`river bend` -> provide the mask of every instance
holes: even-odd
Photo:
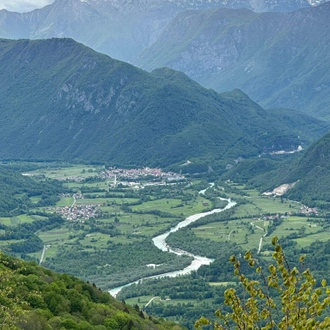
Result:
[[[206,257],[195,255],[189,252],[172,248],[166,243],[166,238],[172,233],[177,231],[182,228],[187,227],[187,226],[203,217],[216,213],[219,213],[229,209],[235,206],[236,202],[230,199],[226,199],[220,198],[222,200],[227,200],[228,204],[224,208],[220,209],[216,209],[206,212],[196,214],[190,216],[165,233],[155,237],[152,239],[155,246],[161,250],[166,252],[173,253],[180,255],[185,255],[190,256],[194,258],[191,264],[184,269],[142,278],[138,280],[116,288],[109,290],[110,294],[115,297],[123,288],[137,283],[142,280],[147,279],[152,279],[166,277],[175,277],[181,275],[185,275],[197,270],[203,265],[209,265],[213,260]],[[198,193],[204,194],[206,190],[203,190]]]

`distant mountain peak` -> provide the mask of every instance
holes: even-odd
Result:
[[[55,37],[71,37],[101,52],[122,60],[132,62],[137,58],[137,54],[150,45],[157,39],[171,20],[179,13],[187,10],[225,7],[230,8],[246,8],[256,11],[290,11],[300,8],[314,6],[325,0],[292,0],[288,1],[268,0],[155,0],[55,0],[54,2],[42,8],[21,14],[4,11],[0,11],[0,37],[15,39],[26,38],[35,39]]]
[[[305,111],[323,118],[330,117],[329,109],[330,99],[329,93],[330,33],[330,1],[317,6],[301,9],[293,12],[283,13],[257,13],[247,10],[223,9],[187,11],[179,14],[167,27],[154,44],[144,50],[136,61],[137,65],[147,70],[165,66],[185,72],[188,76],[205,86],[210,87],[220,92],[238,87],[266,107],[279,107],[292,108]]]

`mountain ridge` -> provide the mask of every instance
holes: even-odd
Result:
[[[329,26],[330,2],[314,8],[304,9],[289,13],[255,13],[246,10],[218,9],[203,11],[190,11],[179,14],[171,23],[154,44],[142,52],[137,64],[148,71],[156,67],[167,66],[184,72],[203,85],[221,91],[239,87],[264,107],[276,107],[293,108],[304,111],[322,118],[328,118],[328,105],[330,101],[328,97],[329,82],[328,69],[328,46],[330,41]]]
[[[284,2],[273,0],[258,2],[251,0],[237,0],[230,2],[219,0],[214,1],[200,0],[187,1],[183,0],[167,1],[154,0],[138,1],[91,1],[72,0],[68,1],[57,0],[43,8],[24,13],[14,13],[4,10],[0,10],[0,37],[12,39],[28,38],[33,39],[57,37],[70,37],[91,47],[98,51],[105,53],[115,58],[134,63],[138,53],[155,42],[168,23],[180,12],[192,9],[202,9],[218,7],[226,7],[235,8],[246,7],[252,10],[263,11],[280,11],[295,10],[302,7],[310,7],[312,3],[305,0],[299,0]]]
[[[182,73],[169,69],[159,69],[149,73],[96,52],[70,39],[50,39],[37,41],[22,40],[18,41],[0,40],[0,73],[3,78],[0,84],[0,91],[2,95],[0,126],[0,158],[5,159],[30,159],[107,162],[136,165],[167,165],[196,158],[211,161],[241,156],[246,157],[265,151],[272,151],[280,149],[295,149],[300,144],[308,142],[321,134],[324,124],[310,117],[299,115],[302,120],[297,124],[282,124],[282,115],[264,110],[243,93],[237,90],[222,95],[202,87]],[[315,135],[312,131],[317,128],[321,132]]]

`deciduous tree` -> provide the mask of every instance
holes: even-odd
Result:
[[[321,285],[317,286],[314,278],[309,269],[303,270],[304,256],[299,259],[300,267],[292,267],[288,261],[277,238],[273,237],[272,244],[274,245],[273,262],[266,270],[258,264],[258,260],[254,258],[250,251],[245,254],[244,258],[259,276],[259,280],[247,278],[241,271],[241,260],[235,256],[230,257],[230,261],[234,267],[234,275],[238,277],[239,283],[244,289],[246,297],[239,296],[234,288],[230,288],[225,291],[225,303],[229,308],[230,312],[224,312],[220,309],[216,311],[217,321],[213,322],[203,317],[194,324],[197,329],[211,326],[215,330],[235,329],[244,330],[252,330],[256,329],[267,330],[277,329],[281,330],[298,329],[305,330],[330,329],[330,316],[324,316],[326,310],[330,303],[330,290],[327,286],[326,280],[322,280]]]

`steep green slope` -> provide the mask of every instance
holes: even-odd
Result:
[[[0,251],[0,273],[1,277],[0,290],[0,308],[0,320],[2,329],[62,330],[66,329],[87,330],[105,330],[110,329],[115,330],[144,329],[148,330],[167,329],[178,330],[183,328],[178,325],[149,317],[137,308],[131,307],[114,299],[107,293],[102,292],[93,285],[83,282],[69,275],[56,273],[31,263],[24,262],[5,255]]]
[[[267,112],[238,90],[222,94],[203,88],[183,74],[169,69],[156,70],[150,74],[132,66],[97,53],[69,39],[52,39],[36,41],[22,40],[18,41],[0,40],[0,92],[2,96],[0,126],[0,158],[80,160],[143,165],[147,164],[164,165],[195,159],[211,162],[215,160],[241,156],[246,157],[267,151],[293,148],[316,136],[309,131],[311,127],[323,130],[319,121],[303,115],[299,123],[282,121],[282,114]]]
[[[137,65],[148,70],[165,66],[185,72],[189,76],[205,86],[211,87],[218,91],[222,91],[234,88],[240,88],[263,106],[292,108],[306,111],[321,118],[330,118],[329,111],[329,79],[330,11],[330,2],[314,8],[303,9],[288,13],[254,13],[245,9],[236,10],[224,9],[215,9],[203,11],[187,11],[178,15],[168,26],[155,43],[142,52]]]
[[[330,146],[330,132],[316,142],[308,149],[303,157],[291,168],[286,180],[289,182],[299,181],[293,189],[289,190],[286,196],[291,199],[300,200],[309,205],[314,206],[319,206],[325,208],[329,208],[330,194],[329,190],[330,180],[330,152],[329,154]]]

